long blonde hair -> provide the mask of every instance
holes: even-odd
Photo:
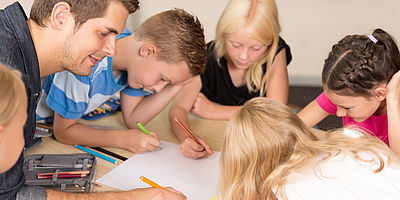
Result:
[[[12,70],[0,63],[0,126],[7,126],[15,116],[25,97],[25,87],[20,77],[21,77],[20,73],[16,70]]]
[[[356,160],[368,162],[377,162],[381,165],[373,172],[380,172],[385,166],[384,158],[380,155],[387,155],[388,163],[396,157],[383,142],[371,136],[367,135],[356,138],[351,138],[343,134],[343,130],[339,130],[317,135],[301,121],[291,109],[280,103],[259,96],[249,101],[232,117],[227,126],[220,161],[220,183],[219,188],[222,199],[227,200],[236,200],[277,199],[279,194],[285,200],[283,187],[287,180],[290,173],[299,169],[314,161],[319,164],[328,160],[341,152],[351,152]],[[357,154],[362,151],[374,153],[376,159],[367,161],[361,159]],[[321,154],[325,156],[321,159]]]
[[[216,30],[215,47],[215,55],[218,60],[223,57],[229,60],[227,53],[225,38],[224,39],[225,34],[233,33],[242,27],[246,27],[250,28],[248,33],[253,37],[265,45],[269,46],[262,56],[251,66],[247,72],[246,77],[247,87],[250,92],[260,91],[260,96],[265,95],[265,90],[267,83],[267,79],[270,73],[271,67],[277,50],[279,39],[280,27],[277,7],[274,0],[230,0],[228,3],[219,19]],[[262,65],[267,62],[267,72],[263,75]]]

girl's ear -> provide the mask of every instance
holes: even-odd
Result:
[[[71,8],[69,4],[65,2],[60,2],[56,4],[55,4],[51,13],[50,18],[51,25],[54,29],[61,30],[64,26],[66,22],[66,21],[69,17],[73,17],[71,15]]]
[[[385,100],[387,93],[386,85],[382,86],[384,85],[380,86],[378,86],[378,87],[374,89],[373,93],[373,97],[377,98],[380,102],[381,101]]]
[[[139,53],[140,56],[145,58],[153,56],[157,54],[157,49],[154,45],[150,44],[146,44],[144,45],[140,48]]]

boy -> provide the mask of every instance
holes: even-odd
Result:
[[[136,126],[137,120],[145,124],[161,111],[191,77],[204,73],[206,59],[205,40],[202,26],[197,18],[181,9],[175,9],[160,13],[151,17],[138,27],[137,31],[133,34],[126,30],[118,36],[117,45],[117,54],[114,58],[108,57],[104,59],[95,66],[92,73],[87,77],[83,77],[64,71],[49,77],[44,87],[44,91],[37,110],[37,115],[41,118],[51,117],[53,113],[47,106],[54,111],[54,134],[57,140],[69,144],[77,144],[89,146],[108,146],[126,149],[136,153],[155,150],[160,144],[157,134],[153,132],[151,136],[142,133]],[[121,108],[128,130],[101,130],[77,123],[82,116],[90,113],[112,96],[121,91]],[[153,94],[145,98],[149,89]]]

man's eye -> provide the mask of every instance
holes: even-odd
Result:
[[[108,35],[108,33],[100,32],[99,33],[101,37],[107,37]]]

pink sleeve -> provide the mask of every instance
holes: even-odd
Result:
[[[335,114],[337,110],[337,106],[330,101],[326,95],[325,92],[322,92],[317,98],[316,100],[318,104],[323,110],[332,115],[334,115]]]

